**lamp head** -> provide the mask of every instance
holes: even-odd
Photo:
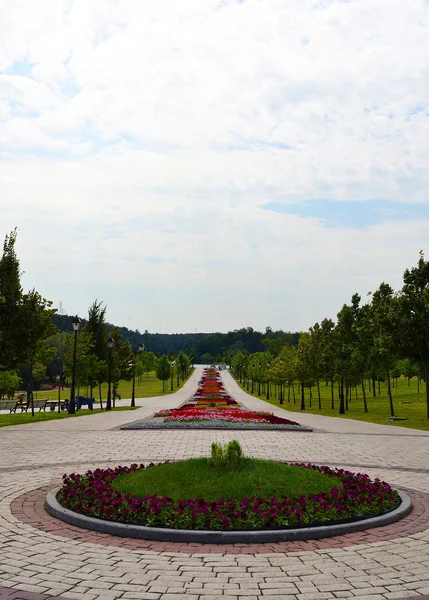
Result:
[[[73,319],[72,323],[72,327],[74,331],[79,331],[81,326],[81,319],[77,316]]]
[[[112,348],[114,344],[114,339],[111,337],[109,337],[108,341],[107,339],[107,344],[109,348]]]

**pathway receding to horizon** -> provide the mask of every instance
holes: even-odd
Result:
[[[121,430],[119,426],[151,416],[158,408],[173,408],[183,403],[195,389],[202,370],[196,369],[188,382],[174,395],[136,400],[141,409],[131,412],[113,412],[72,419],[55,420],[2,428],[0,435],[0,598],[35,600],[50,597],[89,600],[130,599],[141,600],[319,600],[356,597],[367,600],[429,596],[429,432],[300,413],[290,413],[246,394],[226,371],[222,371],[225,387],[244,406],[253,410],[267,410],[312,427],[313,433],[283,431],[191,430]],[[83,472],[91,468],[209,455],[211,442],[225,443],[236,438],[248,456],[296,462],[312,462],[367,472],[409,492],[415,500],[416,509],[409,517],[391,526],[314,542],[294,542],[283,544],[220,546],[150,542],[117,538],[69,526],[47,515],[42,506],[45,491],[60,484],[62,473]]]

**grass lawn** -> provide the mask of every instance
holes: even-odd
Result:
[[[148,495],[168,496],[174,500],[200,498],[211,501],[221,498],[238,500],[255,496],[263,498],[286,495],[291,497],[323,491],[328,492],[332,488],[341,486],[341,480],[310,469],[268,461],[246,458],[241,467],[227,468],[214,468],[206,457],[173,463],[163,464],[147,469],[120,475],[113,481],[113,487],[124,493],[129,493],[135,496],[144,497]]]
[[[58,411],[52,411],[40,412],[36,408],[34,418],[31,414],[31,409],[28,413],[6,414],[0,415],[0,427],[30,423],[41,421],[48,421],[58,419],[72,418],[85,416],[89,416],[102,413],[106,413],[106,411],[98,409],[90,410],[85,408],[80,410],[74,414],[70,414],[66,411],[61,411],[58,415]],[[118,411],[135,410],[139,407],[134,408],[126,406],[128,407],[117,407],[113,410]]]
[[[408,386],[408,380],[401,376],[392,389],[393,400],[396,417],[402,417],[407,419],[387,423],[390,413],[389,403],[386,384],[380,382],[380,396],[378,390],[378,383],[376,387],[377,395],[374,397],[366,384],[366,390],[368,413],[364,413],[362,391],[360,385],[357,390],[357,399],[355,388],[352,392],[352,399],[349,403],[349,409],[344,416],[338,414],[339,401],[337,388],[335,388],[335,409],[331,410],[331,392],[330,387],[321,382],[321,398],[322,410],[318,408],[317,390],[314,386],[312,392],[313,396],[310,408],[310,398],[309,389],[305,387],[305,412],[313,414],[346,418],[381,424],[387,424],[399,427],[411,428],[429,431],[429,421],[427,417],[425,387],[424,383],[420,383],[420,392],[418,392],[417,378],[413,378]],[[265,394],[261,392],[260,399],[276,406],[280,406],[289,411],[301,413],[300,407],[301,403],[301,394],[299,386],[295,384],[295,404],[293,400],[292,389],[289,403],[287,397],[287,387],[284,394],[284,404],[280,405],[274,385],[270,385],[270,398],[267,402]],[[241,388],[251,395],[251,388],[247,389],[247,385],[239,384]],[[257,397],[257,387],[255,383],[253,396]]]
[[[151,372],[147,378],[145,374],[141,379],[136,378],[135,385],[135,399],[157,396],[164,396],[175,392],[183,386],[185,382],[180,382],[178,386],[176,376],[173,381],[173,390],[171,390],[171,380],[168,381],[167,391],[162,392],[162,382],[156,378],[155,372]],[[132,381],[120,380],[118,387],[118,393],[122,399],[131,399],[132,393]],[[45,390],[34,392],[34,399],[41,399],[58,400],[58,389],[54,390]],[[107,398],[108,384],[104,382],[101,386],[103,405],[105,404]],[[89,388],[84,387],[76,388],[76,396],[81,395],[85,396],[89,395]],[[61,400],[70,399],[70,389],[67,388],[61,392]],[[98,403],[99,400],[99,391],[97,386],[93,391],[93,396]],[[21,392],[16,391],[15,397]]]

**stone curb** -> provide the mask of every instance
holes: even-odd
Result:
[[[276,424],[257,424],[253,427],[249,424],[240,425],[233,423],[226,425],[216,425],[207,420],[207,426],[200,423],[174,422],[160,423],[142,420],[118,427],[121,430],[139,430],[143,429],[162,430],[221,430],[248,431],[280,431],[313,432],[312,428],[305,426],[300,426]]]
[[[107,521],[79,514],[62,507],[55,498],[60,486],[46,494],[45,507],[50,515],[75,526],[115,536],[167,542],[174,542],[220,544],[246,544],[309,540],[335,536],[387,525],[400,520],[411,512],[412,504],[408,495],[398,490],[401,500],[400,506],[386,514],[353,522],[312,527],[282,530],[244,531],[221,532],[217,531],[195,530],[181,530],[140,526]]]

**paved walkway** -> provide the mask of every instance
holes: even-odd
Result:
[[[366,600],[418,597],[422,600],[429,591],[429,433],[413,430],[282,411],[244,393],[226,372],[222,373],[227,389],[247,408],[269,410],[315,428],[313,433],[260,431],[181,431],[119,430],[120,425],[149,416],[157,409],[179,406],[193,391],[201,374],[197,371],[183,388],[173,396],[136,400],[141,408],[135,412],[108,413],[80,418],[36,423],[0,429],[0,598],[36,600],[49,597],[89,600],[102,599],[171,600],[319,600],[356,597]],[[290,461],[308,461],[363,470],[410,492],[415,501],[415,512],[398,524],[362,533],[320,541],[252,546],[206,546],[125,540],[74,528],[49,517],[43,509],[44,491],[59,484],[63,473],[110,465],[207,455],[212,441],[224,443],[233,438],[240,440],[246,455]]]

